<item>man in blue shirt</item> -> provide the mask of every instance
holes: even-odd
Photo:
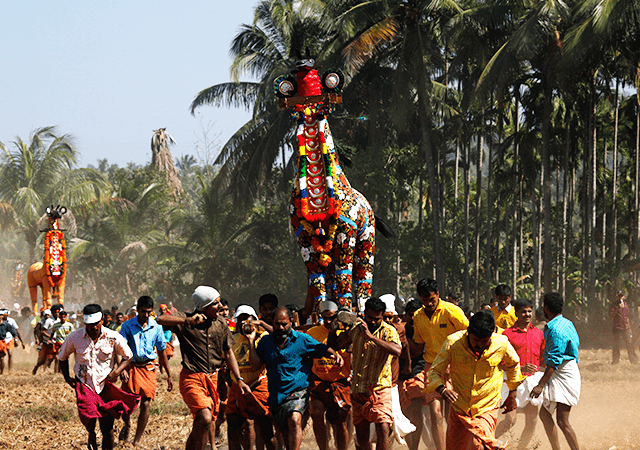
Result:
[[[134,446],[138,445],[148,422],[150,411],[151,401],[155,396],[157,385],[156,370],[157,364],[155,360],[158,355],[161,366],[167,371],[167,390],[171,392],[173,385],[168,360],[165,350],[166,344],[163,329],[151,316],[154,308],[154,302],[152,298],[147,296],[143,296],[138,299],[137,305],[138,315],[124,322],[119,333],[125,338],[133,353],[132,363],[128,371],[124,371],[121,376],[123,383],[123,390],[141,396],[140,412],[137,424],[136,432],[133,442]],[[131,422],[131,415],[123,415],[124,426],[119,436],[120,442],[128,439]]]
[[[552,415],[553,411],[557,409],[556,418],[558,426],[562,431],[569,445],[572,450],[579,450],[577,437],[570,423],[569,418],[571,407],[577,405],[580,393],[581,381],[578,365],[579,336],[572,322],[562,316],[563,304],[563,297],[558,293],[546,293],[543,302],[545,315],[548,321],[544,331],[545,344],[544,359],[546,366],[545,372],[538,384],[531,392],[533,399],[543,394],[543,406],[540,411],[540,417],[553,450],[560,450],[558,434]]]
[[[292,329],[293,314],[287,307],[279,307],[274,311],[273,324],[273,333],[264,336],[255,348],[256,333],[255,326],[252,333],[246,336],[249,341],[250,361],[253,370],[257,370],[265,363],[267,370],[270,409],[276,426],[283,435],[287,450],[299,450],[302,440],[302,432],[308,417],[308,378],[311,371],[313,358],[333,358],[340,367],[344,364],[342,357],[331,348],[317,341],[305,333],[298,332]]]

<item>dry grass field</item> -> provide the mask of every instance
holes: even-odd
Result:
[[[62,376],[53,374],[51,368],[32,377],[31,370],[35,361],[35,350],[25,351],[18,349],[15,353],[15,361],[12,373],[0,375],[0,449],[18,449],[41,450],[58,448],[67,449],[86,449],[86,432],[78,420],[73,390],[63,382]],[[640,374],[637,366],[631,366],[627,360],[616,366],[610,366],[610,350],[582,350],[580,356],[580,367],[583,379],[581,401],[572,413],[572,420],[582,448],[589,450],[627,450],[640,448],[640,427],[636,424],[640,413],[637,388],[640,384]],[[161,381],[157,398],[153,404],[151,418],[141,448],[154,449],[182,449],[191,427],[191,417],[181,398],[177,388],[178,360],[172,359],[176,389],[171,393],[166,392],[166,382]],[[531,448],[542,450],[551,449],[539,423]],[[311,426],[307,425],[303,448],[317,448],[312,439]],[[513,445],[520,433],[524,417],[520,415],[512,437]],[[120,444],[118,448],[133,448],[127,444]],[[225,440],[218,449],[227,449]],[[115,423],[118,429],[122,426],[122,421]],[[394,449],[407,448],[395,444]],[[562,439],[563,448],[568,448]]]

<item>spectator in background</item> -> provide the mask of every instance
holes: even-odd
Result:
[[[229,304],[227,300],[223,298],[221,298],[221,304],[222,306],[220,314],[226,320],[229,327],[232,332],[232,334],[235,330],[235,326],[236,326],[235,322],[230,316],[230,309]]]
[[[122,326],[125,321],[125,316],[122,312],[118,312],[115,318],[115,322],[112,322],[110,329],[111,329],[117,332],[120,332]]]
[[[500,329],[504,330],[511,327],[516,323],[517,319],[515,314],[515,310],[511,304],[511,288],[503,283],[495,287],[494,292],[497,304],[491,308],[497,325]]]
[[[612,321],[613,344],[612,357],[612,364],[618,364],[620,360],[620,348],[623,343],[625,345],[630,362],[634,364],[638,361],[632,341],[632,336],[630,322],[630,309],[623,291],[618,291],[615,301],[611,301],[609,307],[609,316]]]
[[[0,374],[4,373],[4,358],[7,352],[7,345],[4,336],[8,333],[14,338],[18,335],[15,329],[6,319],[5,315],[0,315]]]
[[[259,299],[259,312],[260,314],[259,319],[265,322],[267,325],[272,326],[273,318],[273,314],[275,310],[278,306],[278,297],[274,294],[269,293],[262,295]],[[267,329],[266,331],[271,332],[272,330]]]
[[[53,332],[54,321],[51,315],[51,311],[48,309],[44,309],[41,314],[41,319],[34,329],[34,335],[36,339],[36,343],[39,347],[38,359],[35,366],[32,371],[32,375],[36,375],[38,368],[46,363],[52,361],[53,355],[52,330]]]
[[[459,306],[458,299],[458,295],[454,293],[451,292],[446,295],[446,301],[453,304],[457,306]]]
[[[23,349],[25,349],[25,345],[19,331],[19,327],[17,323],[13,318],[9,317],[9,309],[1,309],[0,313],[4,318],[4,320],[10,324],[14,329],[16,333],[16,337],[8,330],[5,337],[6,348],[7,362],[7,371],[10,372],[12,368],[12,356],[14,345],[19,339]],[[1,334],[0,338],[2,338]]]

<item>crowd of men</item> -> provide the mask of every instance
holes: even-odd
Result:
[[[43,312],[34,332],[39,354],[33,373],[55,359],[67,384],[75,390],[80,420],[89,433],[88,448],[98,449],[96,425],[100,426],[103,450],[115,447],[114,420],[124,419],[118,441],[142,442],[157,389],[157,372],[166,372],[168,391],[174,389],[169,359],[174,353],[172,342],[177,338],[182,359],[178,388],[193,417],[192,430],[185,444],[187,449],[215,448],[221,422],[226,419],[229,449],[300,449],[307,420],[311,416],[318,449],[329,449],[329,429],[338,450],[346,450],[354,429],[356,449],[388,449],[393,438],[416,450],[425,431],[430,432],[436,450],[506,448],[506,435],[516,422],[517,410],[525,414],[525,428],[517,443],[522,450],[530,443],[539,416],[553,449],[560,449],[558,427],[572,450],[580,448],[568,415],[580,396],[580,375],[578,367],[578,336],[572,323],[562,316],[563,298],[557,293],[546,293],[543,299],[544,320],[535,325],[532,302],[520,299],[511,303],[511,288],[500,284],[495,290],[496,303],[468,316],[454,301],[441,300],[435,279],[422,279],[417,285],[418,299],[407,302],[403,316],[396,311],[396,297],[390,294],[368,300],[361,315],[342,309],[331,300],[320,301],[315,319],[304,317],[292,307],[279,306],[277,296],[268,293],[259,299],[259,314],[250,306],[242,303],[229,318],[229,305],[214,288],[200,285],[192,295],[193,311],[181,312],[162,303],[154,319],[154,299],[143,295],[127,314],[103,310],[97,303],[84,306],[81,327],[75,327],[59,304]],[[0,335],[24,343],[15,326],[1,310]],[[132,412],[139,407],[137,423],[133,432]],[[4,339],[0,353],[10,354]],[[430,430],[423,430],[423,410]],[[72,372],[69,365],[71,355],[76,362]],[[499,424],[499,412],[502,407],[505,413]]]

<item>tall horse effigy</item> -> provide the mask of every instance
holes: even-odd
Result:
[[[67,211],[66,207],[47,207],[46,211],[48,218],[48,228],[40,231],[45,232],[44,249],[44,262],[36,262],[30,266],[27,277],[33,312],[37,313],[38,285],[42,288],[43,307],[48,308],[52,307],[52,298],[56,299],[58,303],[64,304],[64,295],[66,272],[66,248],[63,230],[59,229],[59,221]]]
[[[292,116],[297,122],[297,176],[290,206],[291,218],[308,274],[309,286],[308,299],[312,297],[315,301],[316,310],[319,302],[330,298],[341,306],[350,307],[353,299],[352,284],[355,280],[358,307],[362,310],[364,303],[371,295],[375,247],[375,219],[373,211],[366,198],[359,192],[351,187],[338,162],[326,116],[332,111],[334,103],[342,103],[341,88],[344,80],[340,71],[326,71],[320,81],[315,63],[308,54],[304,60],[300,57],[293,72],[295,76],[281,76],[275,80],[275,89],[282,108],[292,108]]]

